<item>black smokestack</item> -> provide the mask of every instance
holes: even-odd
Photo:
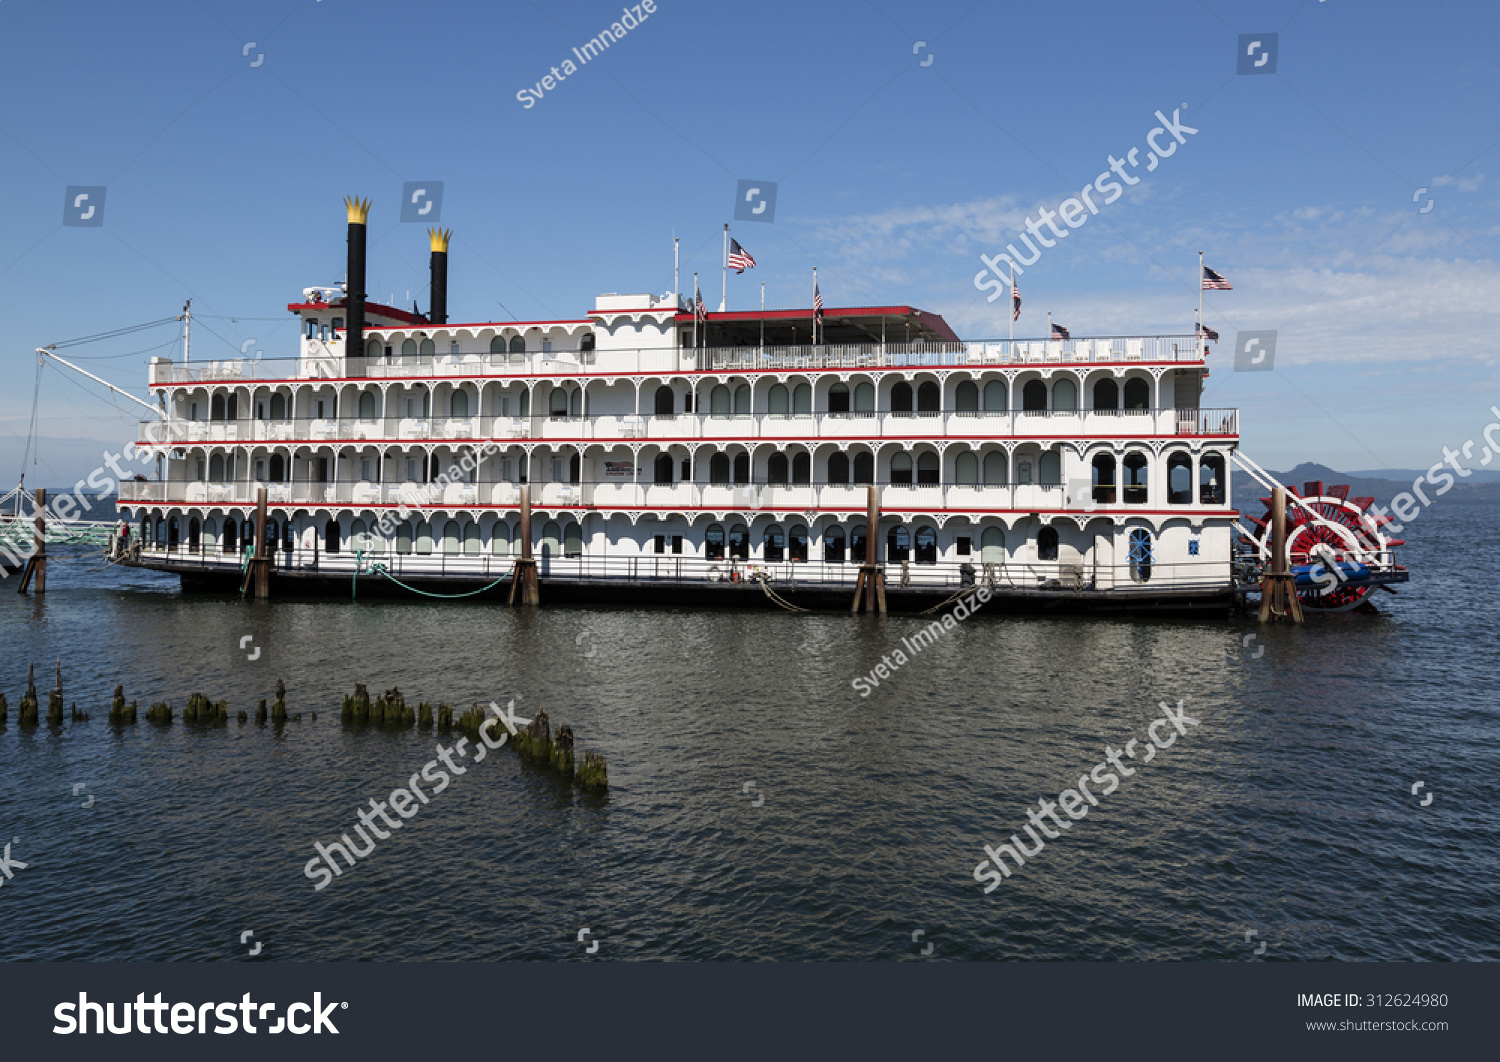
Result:
[[[347,281],[346,301],[347,335],[345,351],[347,357],[364,357],[364,347],[367,219],[371,201],[345,197],[348,221]]]
[[[430,304],[429,321],[433,324],[445,324],[447,320],[446,300],[447,296],[448,247],[451,231],[434,228],[428,230],[431,251],[430,260]]]

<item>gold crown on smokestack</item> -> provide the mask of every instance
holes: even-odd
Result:
[[[345,197],[344,202],[346,206],[348,223],[366,225],[371,203],[369,199]]]
[[[428,228],[428,233],[430,241],[430,250],[435,253],[444,253],[448,252],[448,245],[453,231],[436,228]]]

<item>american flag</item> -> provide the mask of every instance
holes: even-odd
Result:
[[[813,303],[814,313],[815,318],[820,319],[824,317],[824,306],[822,297],[819,290],[817,282],[815,280],[815,287]]]
[[[1205,339],[1217,343],[1220,338],[1219,334],[1207,326],[1199,324],[1201,333]]]
[[[1013,321],[1019,319],[1021,309],[1022,301],[1018,286],[1013,281],[1012,284]]]
[[[1233,290],[1231,284],[1220,274],[1214,270],[1204,266],[1202,280],[1202,290]]]
[[[695,319],[701,319],[706,325],[707,309],[701,294],[701,290],[695,280]]]
[[[1058,340],[1067,340],[1071,339],[1069,330],[1065,327],[1054,322],[1051,326],[1052,333],[1050,338]]]
[[[737,273],[742,273],[747,268],[753,268],[756,264],[755,260],[752,255],[741,246],[736,240],[731,237],[727,262],[728,267],[735,269]]]

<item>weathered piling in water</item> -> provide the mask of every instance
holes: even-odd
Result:
[[[6,724],[8,712],[8,702],[3,692],[0,692],[0,727]]]
[[[440,732],[447,732],[452,730],[453,726],[453,714],[451,706],[445,703],[440,703],[437,707],[437,727]]]
[[[116,685],[108,717],[110,723],[114,725],[135,724],[137,720],[137,706],[135,701],[126,702],[122,685]]]
[[[248,719],[248,715],[247,711],[242,709],[237,712],[237,722],[241,725],[247,724]]]
[[[256,712],[255,721],[258,725],[264,725],[267,720],[267,700],[263,698],[259,700]]]
[[[277,679],[275,695],[271,712],[271,718],[273,722],[284,722],[288,719],[285,703],[285,688],[283,680]]]
[[[404,696],[397,686],[387,690],[383,696],[371,701],[365,683],[357,683],[353,695],[344,695],[341,711],[341,722],[347,726],[364,726],[369,725],[390,728],[409,728],[416,724],[418,711],[406,703]]]
[[[170,725],[173,717],[173,711],[171,705],[166,702],[157,702],[152,705],[147,714],[148,721],[160,725]]]
[[[85,722],[90,719],[90,715],[86,712],[80,711],[74,701],[70,706],[70,720],[74,722]]]
[[[39,705],[34,680],[34,665],[29,665],[27,689],[19,702],[19,722],[23,725],[36,725],[39,721]]]
[[[551,761],[553,767],[566,777],[574,774],[574,738],[571,726],[565,724],[559,726],[553,745]]]
[[[215,703],[200,692],[191,695],[183,713],[184,723],[211,724],[228,724],[228,709],[227,700],[221,700]]]
[[[434,718],[432,704],[425,702],[420,702],[418,708],[418,714],[417,723],[418,727],[424,730],[429,730],[433,728],[434,724]]]
[[[587,752],[577,774],[577,780],[584,788],[602,790],[607,788],[607,765],[604,756],[595,753]]]
[[[55,679],[55,688],[49,692],[48,725],[59,725],[63,722],[64,707],[61,672],[59,659],[56,666]]]

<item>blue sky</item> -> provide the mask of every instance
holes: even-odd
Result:
[[[1204,405],[1241,407],[1245,450],[1272,469],[1311,459],[1344,468],[1427,467],[1496,417],[1497,176],[1500,172],[1500,13],[1493,5],[1370,0],[1120,3],[871,2],[720,4],[657,0],[655,13],[527,109],[516,98],[621,14],[624,5],[324,0],[177,0],[140,6],[59,0],[0,0],[0,482],[14,480],[30,418],[35,346],[173,315],[193,297],[196,356],[228,355],[249,338],[270,357],[292,353],[296,330],[284,308],[307,285],[336,283],[344,272],[344,194],[372,198],[369,294],[427,301],[423,226],[398,221],[403,181],[443,180],[442,224],[454,229],[449,302],[452,320],[575,317],[600,293],[670,290],[673,231],[682,238],[684,278],[700,270],[705,294],[717,302],[721,237],[741,177],[778,182],[775,222],[734,225],[760,267],[730,281],[729,307],[778,306],[807,305],[814,264],[830,305],[905,302],[942,313],[966,339],[1005,335],[1005,300],[989,304],[972,283],[980,253],[1001,251],[1039,207],[1053,208],[1146,138],[1159,108],[1200,131],[1024,273],[1021,336],[1042,334],[1048,309],[1076,335],[1191,331],[1197,250],[1236,287],[1208,294],[1206,321],[1221,333]],[[93,386],[48,367],[41,382],[40,458],[27,482],[57,486],[88,474],[103,448],[133,438],[136,412]],[[172,340],[164,328],[74,350],[91,369],[144,396],[146,349]],[[1278,329],[1276,372],[1232,372],[1235,330]],[[107,186],[102,227],[61,226],[66,185]],[[1276,74],[1236,75],[1239,33],[1278,33]]]

